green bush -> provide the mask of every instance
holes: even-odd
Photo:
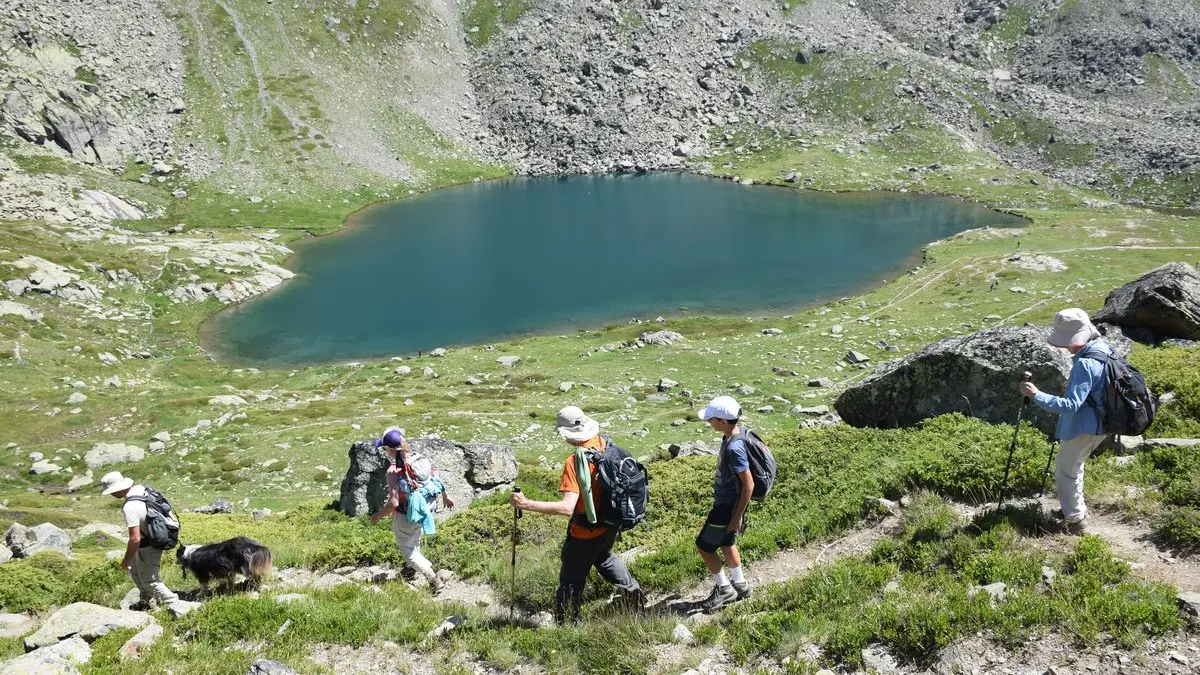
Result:
[[[115,560],[93,565],[79,560],[69,559],[57,553],[44,552],[27,559],[15,560],[0,566],[0,604],[11,612],[40,611],[74,602],[84,601],[103,604],[117,600],[125,578]]]
[[[807,642],[820,645],[834,664],[861,667],[861,649],[879,640],[900,658],[926,666],[939,651],[964,635],[983,632],[1006,645],[1017,646],[1037,632],[1064,626],[1080,640],[1091,641],[1106,633],[1127,645],[1178,630],[1182,626],[1171,588],[1133,579],[1128,566],[1114,558],[1104,541],[1083,536],[1069,554],[1055,558],[1028,543],[1017,531],[1025,517],[1014,509],[958,527],[946,527],[950,519],[934,497],[918,497],[898,539],[881,541],[869,555],[851,558],[814,570],[801,578],[760,590],[754,599],[726,611],[722,621],[731,653],[743,662],[760,653],[795,657]],[[1005,597],[999,601],[978,587],[999,581],[1006,583]],[[1044,565],[1058,571],[1052,586],[1042,583],[1041,570]]]
[[[768,438],[779,465],[779,477],[768,501],[750,506],[747,531],[738,541],[743,558],[753,561],[845,531],[865,517],[864,498],[884,496],[897,497],[917,489],[929,489],[948,495],[978,500],[994,498],[1002,479],[1012,428],[994,425],[952,414],[907,430],[856,429],[845,426],[780,433]],[[633,574],[649,589],[671,589],[705,573],[692,541],[712,501],[711,483],[716,459],[696,457],[651,463],[651,497],[646,524],[622,535],[620,549],[639,547],[646,553],[631,563]],[[512,511],[501,494],[442,524],[428,548],[434,561],[470,576],[486,576],[496,588],[509,588]],[[546,609],[552,604],[559,548],[566,529],[565,519],[529,514],[521,520],[517,599],[531,608]],[[1013,494],[1030,494],[1037,489],[1049,444],[1040,433],[1027,426],[1020,431],[1010,484]],[[523,470],[519,481],[533,499],[557,498],[557,472]]]
[[[1130,354],[1130,362],[1142,371],[1151,390],[1159,395],[1169,392],[1173,394],[1174,400],[1160,408],[1148,433],[1150,437],[1200,437],[1200,348],[1183,348],[1177,347],[1151,348],[1138,345]]]

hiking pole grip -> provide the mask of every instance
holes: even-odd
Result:
[[[515,517],[519,519],[523,516],[523,512],[520,508],[514,507]],[[513,489],[513,493],[518,494],[523,493],[520,487],[514,485]]]
[[[1026,383],[1031,382],[1032,378],[1032,373],[1029,371],[1024,371],[1021,377],[1021,383]],[[1030,398],[1026,396],[1023,399],[1022,406],[1026,405],[1030,402]]]

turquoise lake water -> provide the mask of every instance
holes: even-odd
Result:
[[[704,313],[783,309],[849,294],[898,273],[926,243],[972,228],[1021,226],[1025,220],[955,199],[895,193],[832,194],[740,184],[685,174],[510,179],[451,188],[365,210],[345,232],[303,243],[287,264],[298,276],[276,291],[215,317],[205,329],[207,346],[222,356],[242,363],[279,366],[383,357],[538,332],[556,331],[679,312]]]

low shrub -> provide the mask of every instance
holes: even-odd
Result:
[[[872,642],[884,642],[897,657],[926,666],[940,650],[965,635],[985,631],[1004,644],[1017,646],[1037,632],[1063,626],[1080,640],[1090,643],[1106,633],[1126,645],[1178,630],[1182,626],[1171,588],[1133,578],[1128,565],[1114,558],[1104,541],[1094,537],[1082,537],[1070,553],[1055,557],[1032,545],[1002,515],[951,528],[949,513],[938,506],[936,497],[920,497],[908,514],[900,537],[880,542],[870,554],[847,559],[819,568],[800,578],[761,590],[752,600],[727,611],[722,621],[731,653],[742,661],[762,653],[797,657],[808,642],[821,645],[834,664],[861,668],[861,650]],[[980,587],[997,582],[1006,583],[1002,597],[994,597]],[[1048,586],[1042,579],[1043,566],[1058,573]]]
[[[1173,400],[1160,408],[1148,433],[1150,437],[1200,437],[1200,348],[1185,348],[1179,347],[1151,348],[1137,345],[1129,356],[1130,362],[1142,371],[1151,390],[1160,396],[1169,392],[1173,395]]]
[[[125,586],[125,577],[116,561],[93,564],[67,558],[57,553],[44,552],[27,559],[15,560],[0,566],[0,604],[10,612],[40,611],[74,602],[89,602],[105,604],[119,598]]]

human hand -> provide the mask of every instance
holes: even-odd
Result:
[[[1039,393],[1038,388],[1031,382],[1025,381],[1020,383],[1019,388],[1022,395],[1026,397],[1032,397]]]
[[[455,505],[454,501],[451,499],[447,493],[442,493],[443,502],[444,506],[448,509],[453,509]]]
[[[726,533],[735,533],[740,532],[742,524],[742,518],[740,515],[739,517],[732,519],[730,523],[725,528]]]
[[[523,493],[517,492],[512,492],[510,496],[510,504],[516,508],[524,510],[528,508],[531,502]]]

